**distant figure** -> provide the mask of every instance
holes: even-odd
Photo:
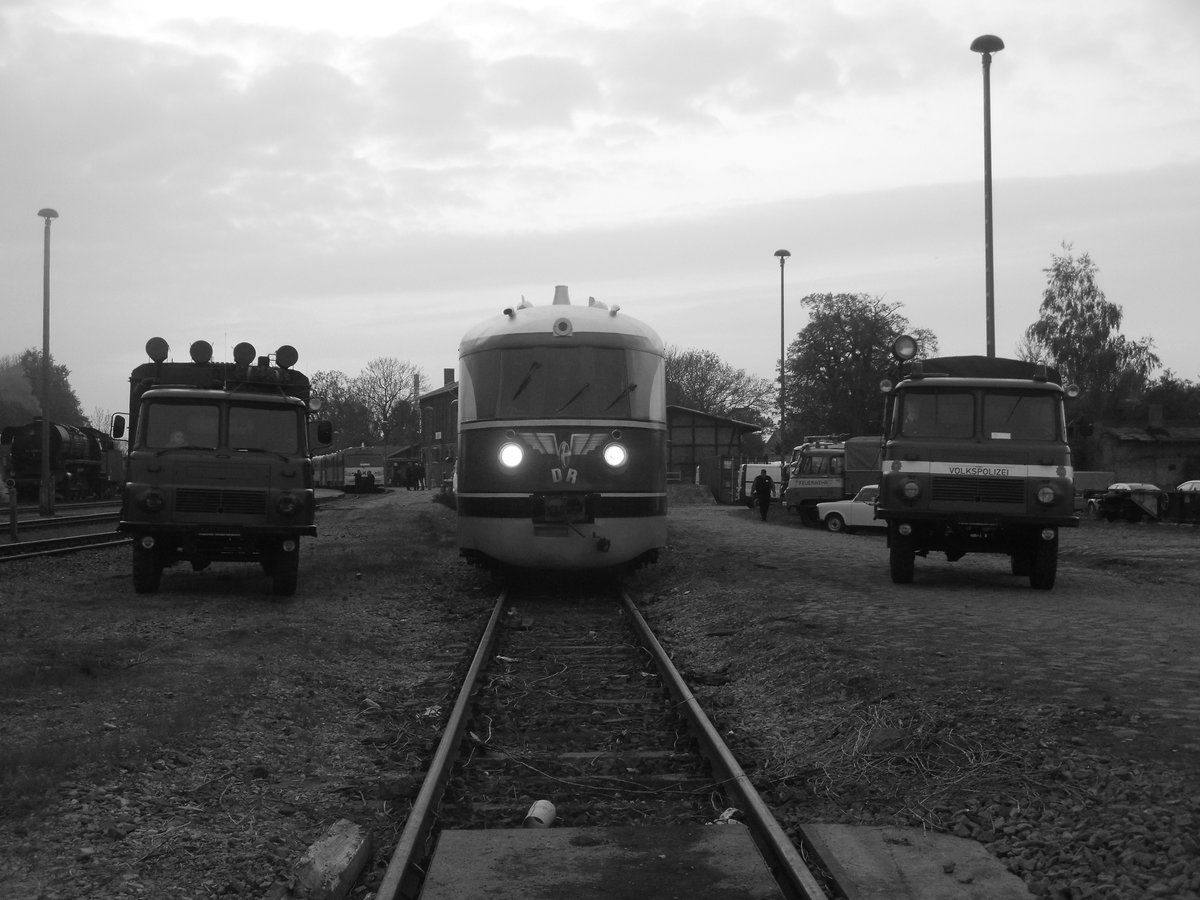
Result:
[[[418,463],[415,468],[415,471],[417,479],[417,486],[419,490],[426,490],[426,473],[425,468],[422,463]]]
[[[772,497],[773,481],[764,468],[754,480],[751,492],[759,508],[761,519],[766,521]]]

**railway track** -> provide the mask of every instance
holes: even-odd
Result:
[[[120,532],[112,531],[12,543],[0,544],[0,563],[51,555],[73,552],[78,550],[127,545],[133,540],[129,535]]]
[[[819,900],[839,894],[826,875],[816,875],[768,810],[628,596],[522,594],[519,599],[505,592],[497,601],[446,724],[445,730],[376,896],[381,900],[419,897],[439,835],[468,829],[518,829],[527,812],[548,825],[587,828],[641,828],[639,841],[654,841],[660,827],[695,826],[736,818],[748,828],[783,897]]]

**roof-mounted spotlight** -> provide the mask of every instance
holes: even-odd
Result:
[[[893,341],[891,348],[892,354],[894,358],[902,362],[910,360],[916,356],[918,349],[918,344],[915,338],[908,335],[901,335]]]
[[[248,366],[256,359],[256,350],[253,345],[247,342],[239,342],[234,349],[234,360],[237,365],[244,367]]]
[[[165,361],[169,354],[169,346],[166,340],[160,337],[154,337],[147,341],[145,348],[147,354],[151,360],[157,363],[161,363]]]
[[[213,352],[213,347],[209,342],[202,340],[198,340],[191,344],[189,351],[192,361],[198,365],[203,365],[208,363],[212,360]]]
[[[282,345],[277,350],[275,356],[278,367],[285,370],[292,368],[298,360],[298,352],[292,345]]]

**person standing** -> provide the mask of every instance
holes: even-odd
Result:
[[[772,499],[773,485],[773,480],[764,468],[753,482],[751,492],[759,508],[761,519],[766,521],[770,504]]]

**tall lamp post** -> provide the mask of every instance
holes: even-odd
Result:
[[[779,409],[780,413],[779,428],[779,447],[781,462],[781,479],[783,468],[787,465],[786,450],[784,441],[785,423],[785,372],[786,368],[785,345],[785,334],[784,273],[785,262],[791,255],[787,249],[778,249],[773,255],[779,258],[780,274],[780,388]]]
[[[49,401],[50,369],[50,290],[49,286],[50,266],[50,240],[51,222],[58,217],[58,213],[52,208],[39,209],[38,216],[44,218],[43,322],[43,343],[41,365],[42,395],[41,399],[42,413],[40,515],[49,516],[54,514],[54,487],[51,480],[50,463],[50,423]]]
[[[987,355],[990,359],[995,356],[994,283],[992,210],[991,156],[990,91],[990,68],[992,54],[1003,49],[1005,45],[999,37],[992,35],[982,35],[972,42],[970,49],[981,54],[983,74],[984,150],[985,235],[986,322]]]

